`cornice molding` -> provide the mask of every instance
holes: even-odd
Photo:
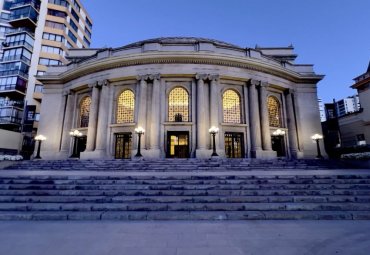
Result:
[[[233,67],[245,69],[253,71],[261,72],[283,78],[296,83],[316,83],[322,79],[323,75],[317,75],[303,76],[298,73],[287,69],[281,66],[274,65],[250,58],[240,58],[214,54],[165,54],[163,53],[159,54],[152,53],[154,54],[134,54],[129,56],[125,56],[106,58],[81,65],[58,75],[47,75],[39,78],[41,81],[47,84],[65,83],[86,75],[107,70],[130,66],[153,64],[200,64],[217,65],[229,67]]]

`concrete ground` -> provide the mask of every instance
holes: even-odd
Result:
[[[13,255],[93,255],[97,254],[118,255],[211,255],[261,254],[266,255],[297,255],[318,254],[329,255],[333,254],[366,255],[370,254],[370,221],[293,221],[203,222],[157,221],[159,222],[0,222],[0,254]]]

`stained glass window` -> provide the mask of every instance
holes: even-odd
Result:
[[[226,90],[223,94],[223,119],[224,123],[241,123],[241,108],[240,97],[235,91],[231,90]]]
[[[117,111],[117,123],[130,123],[134,122],[134,118],[135,98],[134,93],[130,90],[126,90],[122,92],[118,98]]]
[[[91,103],[91,99],[90,97],[86,97],[81,101],[80,108],[80,127],[88,127],[89,119],[90,107]]]
[[[269,122],[270,126],[273,127],[281,127],[281,121],[280,108],[280,104],[277,98],[270,96],[269,95],[267,102],[268,106]]]
[[[178,87],[179,88],[175,88],[170,92],[169,97],[169,121],[172,122],[188,122],[189,120],[189,97],[188,93],[185,89]]]

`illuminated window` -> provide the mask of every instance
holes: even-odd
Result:
[[[90,97],[86,97],[81,101],[80,108],[80,127],[88,127],[89,119],[90,107],[91,103],[91,99]]]
[[[275,97],[269,96],[267,102],[268,106],[269,122],[270,126],[273,127],[281,127],[281,120],[280,109],[280,105],[279,101]]]
[[[188,122],[189,120],[189,96],[186,90],[182,88],[175,88],[170,92],[169,97],[169,121],[172,122]]]
[[[134,93],[130,90],[126,90],[122,92],[118,98],[117,111],[117,123],[130,123],[134,122],[134,115],[135,101],[135,97]]]
[[[223,94],[223,122],[226,123],[241,123],[241,108],[240,97],[235,91],[231,90],[226,90]]]

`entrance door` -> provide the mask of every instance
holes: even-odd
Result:
[[[80,153],[85,151],[86,147],[87,140],[87,136],[80,136],[82,137],[77,137],[77,153],[78,157],[80,157]]]
[[[225,153],[227,158],[240,158],[244,157],[244,144],[243,133],[239,133],[225,132]]]
[[[131,157],[132,138],[132,134],[130,133],[116,133],[115,136],[115,158],[118,159],[130,159]]]
[[[276,151],[277,153],[277,157],[285,157],[286,155],[285,144],[284,140],[284,136],[272,136],[271,138],[272,146],[272,150]]]
[[[169,131],[167,134],[167,157],[170,158],[189,158],[189,132],[185,132],[181,131],[182,132],[175,132]]]

